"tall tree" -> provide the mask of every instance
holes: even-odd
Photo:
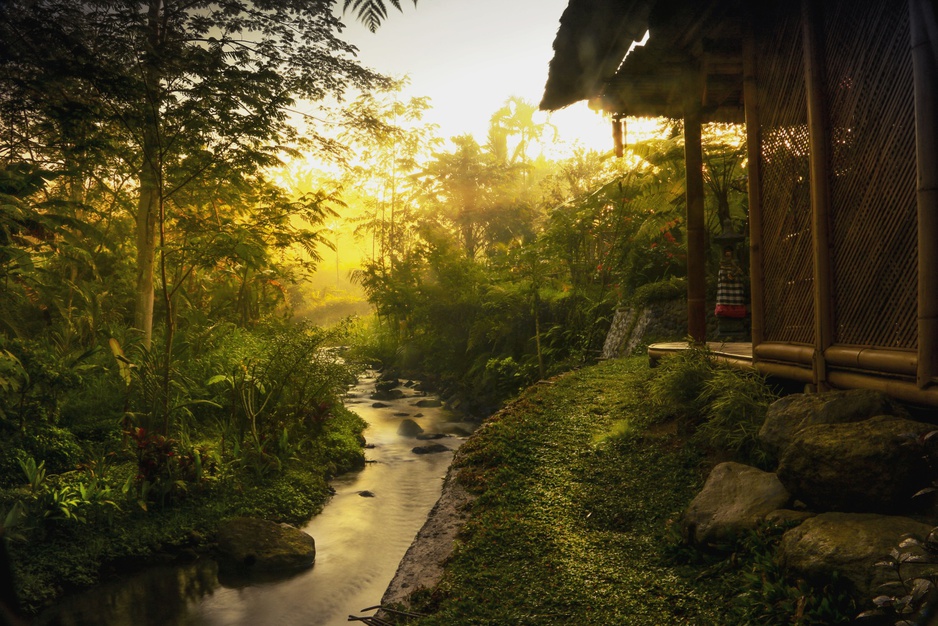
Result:
[[[356,149],[357,161],[350,166],[346,187],[366,192],[370,211],[359,220],[358,233],[370,231],[372,236],[372,260],[381,267],[391,269],[407,243],[401,240],[405,231],[400,226],[400,217],[411,205],[412,175],[429,153],[440,141],[436,134],[437,126],[423,121],[423,114],[431,107],[427,97],[413,97],[406,101],[399,98],[398,90],[403,83],[394,90],[384,93],[364,93],[343,110],[343,132],[341,139]]]
[[[518,178],[521,166],[509,165],[500,160],[497,153],[484,150],[470,134],[451,138],[456,148],[451,152],[437,152],[418,176],[422,182],[425,202],[435,209],[436,216],[453,230],[468,258],[474,259],[490,245],[518,230],[522,223],[529,222],[533,219],[524,206],[513,202],[514,185]]]
[[[536,106],[519,97],[511,97],[490,117],[489,144],[489,149],[497,153],[503,153],[506,161],[513,163],[527,164],[529,161],[527,152],[531,142],[536,141],[550,128],[556,131],[551,124],[547,123],[536,122],[534,118],[538,111]],[[509,158],[508,153],[508,139],[514,139],[514,149]]]

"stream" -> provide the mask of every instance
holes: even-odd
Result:
[[[193,563],[155,566],[62,600],[42,615],[38,624],[116,626],[179,625],[203,626],[258,625],[295,626],[335,626],[348,623],[349,615],[371,615],[360,610],[378,604],[402,557],[440,495],[442,483],[453,456],[452,451],[417,455],[412,448],[440,443],[455,451],[473,427],[444,408],[415,406],[419,401],[436,399],[413,390],[413,386],[401,386],[403,399],[374,401],[369,397],[375,390],[375,372],[367,372],[347,394],[344,403],[369,423],[365,433],[368,445],[365,469],[338,476],[330,482],[336,493],[321,512],[302,528],[316,540],[317,556],[313,567],[290,577],[273,580],[219,578],[217,564],[208,558]],[[410,417],[428,434],[439,433],[447,437],[425,442],[397,434],[401,421]]]

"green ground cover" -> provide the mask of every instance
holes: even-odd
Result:
[[[415,610],[427,617],[407,622],[424,626],[439,624],[512,625],[533,624],[628,625],[832,624],[845,622],[852,607],[837,606],[832,590],[815,590],[798,581],[787,581],[774,564],[773,556],[781,528],[751,534],[725,554],[703,554],[681,543],[676,520],[697,492],[715,460],[714,449],[696,441],[680,418],[665,418],[648,396],[652,374],[644,357],[611,361],[574,371],[528,389],[514,402],[493,417],[465,444],[456,462],[459,480],[478,496],[438,588],[415,595]]]
[[[695,571],[668,563],[664,553],[666,528],[693,496],[701,481],[700,457],[681,444],[679,436],[669,428],[648,429],[646,404],[638,391],[649,374],[645,358],[612,361],[570,373],[534,387],[490,421],[464,446],[459,465],[459,479],[479,496],[439,590],[425,599],[420,611],[434,614],[419,624],[471,623],[476,624],[700,624],[721,622],[723,607],[714,600],[719,591],[716,584],[694,581]]]

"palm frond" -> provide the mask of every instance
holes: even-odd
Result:
[[[388,15],[386,6],[384,0],[344,0],[343,9],[344,13],[351,7],[353,13],[355,13],[358,20],[369,29],[372,33],[376,32],[378,28]],[[402,12],[402,8],[399,0],[388,0],[392,6]],[[415,7],[418,0],[413,0]]]

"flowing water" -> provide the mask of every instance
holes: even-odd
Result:
[[[203,626],[258,625],[293,626],[332,626],[348,623],[348,615],[360,615],[363,608],[378,604],[400,561],[442,490],[442,482],[453,456],[452,452],[415,454],[413,447],[441,443],[454,451],[462,441],[468,425],[443,408],[415,406],[418,401],[432,399],[402,386],[405,398],[380,401],[385,407],[373,407],[375,378],[371,372],[349,391],[345,404],[370,424],[365,433],[369,445],[366,468],[337,477],[331,483],[336,492],[323,511],[302,528],[316,539],[317,557],[312,569],[281,579],[219,579],[217,565],[209,559],[183,565],[157,566],[64,600],[42,617],[42,624],[113,626],[180,625]],[[435,441],[421,441],[397,434],[401,421],[410,417],[427,432],[451,435]],[[366,490],[374,497],[362,496]]]

